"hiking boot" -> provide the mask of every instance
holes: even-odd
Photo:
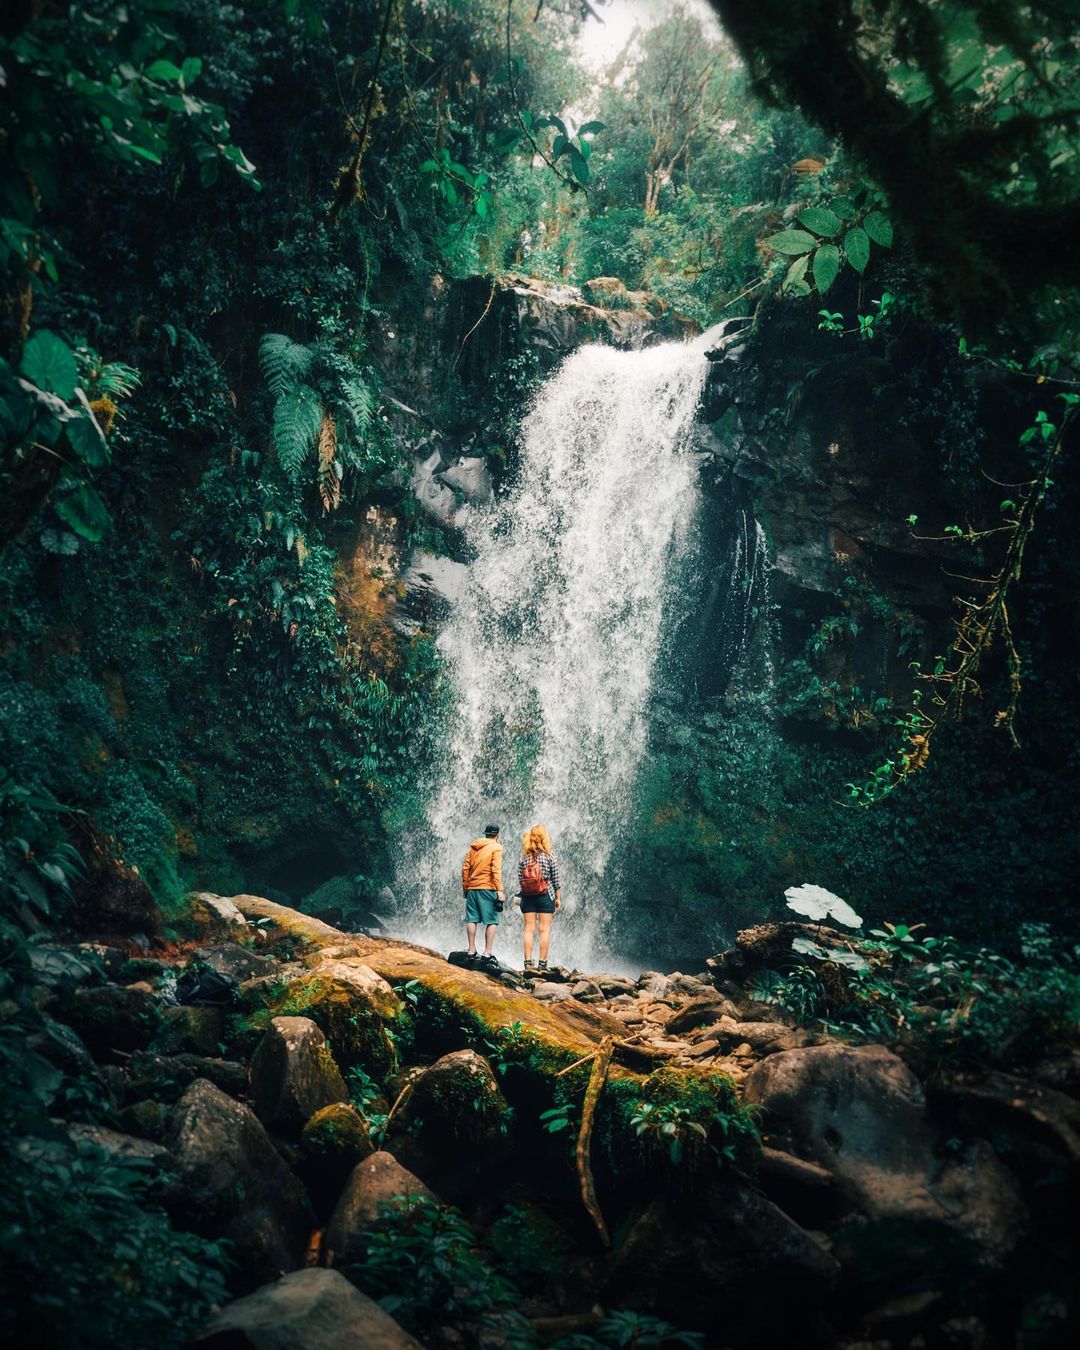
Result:
[[[540,971],[549,971],[548,962],[544,960],[540,960],[538,964],[537,969]]]
[[[536,962],[531,959],[525,959],[523,969],[525,972],[536,970]]]

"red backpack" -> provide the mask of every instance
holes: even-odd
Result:
[[[521,876],[521,894],[529,896],[534,896],[548,893],[548,883],[544,876],[542,867],[538,856],[534,854],[528,855]]]

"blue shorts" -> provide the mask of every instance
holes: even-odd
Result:
[[[497,925],[499,921],[499,912],[497,908],[498,894],[495,890],[485,889],[471,889],[466,893],[465,921],[471,923],[482,923],[486,925]]]

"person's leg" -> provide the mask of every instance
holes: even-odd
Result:
[[[493,951],[493,946],[497,929],[497,924],[487,924],[485,930],[485,955],[491,955]]]
[[[469,954],[476,954],[476,942],[477,922],[467,922],[466,927],[468,950]]]
[[[541,962],[545,962],[548,956],[553,915],[549,913],[542,913],[537,916],[539,931],[539,958]]]
[[[526,961],[532,960],[537,916],[534,912],[525,912],[523,916],[524,928],[524,957]]]

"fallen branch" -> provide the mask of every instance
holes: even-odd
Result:
[[[601,1043],[596,1051],[582,1109],[582,1120],[577,1142],[576,1158],[583,1203],[594,1223],[605,1248],[610,1247],[610,1238],[597,1200],[590,1159],[590,1149],[592,1129],[596,1108],[607,1077],[613,1049],[613,1037],[607,1036]]]

